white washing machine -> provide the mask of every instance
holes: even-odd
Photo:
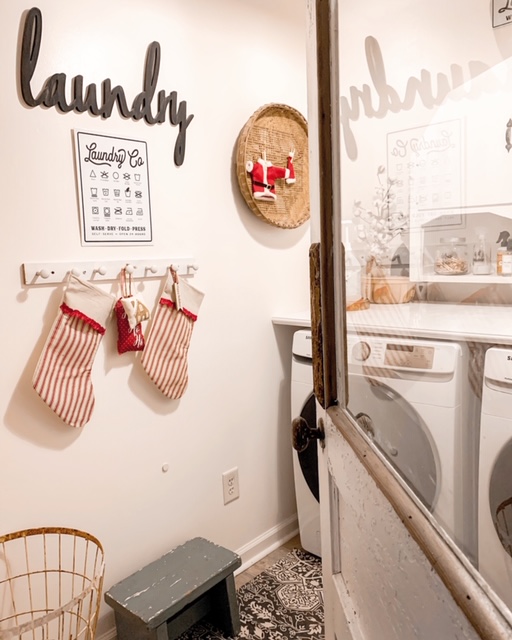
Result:
[[[350,334],[347,338],[347,355],[349,375],[349,410],[367,434],[397,472],[474,563],[476,563],[477,545],[476,485],[478,433],[472,417],[476,414],[468,379],[468,351],[465,345],[453,342]],[[320,523],[318,493],[317,440],[300,454],[294,451],[294,467],[299,525],[302,545],[313,553],[320,554]],[[311,331],[301,330],[294,334],[292,354],[292,419],[302,416],[313,429],[316,425],[315,407],[312,386]]]
[[[492,347],[486,351],[482,397],[482,412],[480,430],[479,487],[478,507],[479,511],[479,571],[499,596],[508,606],[512,607],[512,349]]]

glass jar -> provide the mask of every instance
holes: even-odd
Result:
[[[477,241],[473,246],[472,274],[477,275],[487,275],[492,272],[491,261],[491,252],[490,247],[486,240],[484,234],[479,234]]]
[[[462,275],[468,273],[468,250],[465,238],[455,237],[445,239],[441,238],[439,244],[436,249],[436,255],[434,269],[436,274],[443,275]]]

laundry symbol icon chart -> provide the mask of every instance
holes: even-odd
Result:
[[[93,245],[99,246],[103,243],[109,246],[132,244],[138,246],[153,243],[153,229],[151,217],[150,187],[147,154],[147,142],[143,141],[84,131],[74,131],[74,140],[77,205],[79,209],[80,239],[82,246]]]
[[[512,0],[493,0],[493,27],[497,27],[508,24],[512,24]]]

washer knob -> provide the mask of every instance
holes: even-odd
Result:
[[[355,360],[362,362],[366,361],[369,357],[371,353],[371,349],[370,345],[366,342],[360,341],[362,342],[357,342],[354,346],[352,350],[352,354]]]

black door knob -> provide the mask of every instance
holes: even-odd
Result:
[[[297,417],[292,422],[292,444],[294,449],[300,453],[306,449],[311,441],[317,439],[323,442],[325,435],[323,428],[312,428],[303,417]]]

